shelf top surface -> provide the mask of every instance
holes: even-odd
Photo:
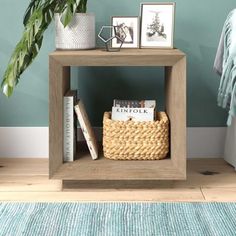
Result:
[[[50,52],[50,56],[99,56],[103,56],[107,57],[112,56],[124,56],[133,55],[142,57],[143,56],[153,55],[162,56],[185,56],[185,53],[178,49],[122,49],[118,52],[108,52],[103,49],[99,48],[101,49],[89,50],[57,50],[51,53]]]
[[[108,52],[103,49],[97,49],[93,50],[59,50],[52,52],[49,56],[51,60],[54,60],[58,63],[63,66],[172,66],[176,64],[180,60],[185,57],[184,53],[178,49],[122,49],[118,52]]]

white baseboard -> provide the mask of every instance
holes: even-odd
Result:
[[[0,127],[0,157],[19,158],[25,157],[26,158],[48,158],[48,127]],[[219,158],[223,157],[226,131],[226,127],[207,128],[187,128],[187,142],[188,146],[187,150],[188,158]],[[95,128],[97,138],[101,141],[102,133],[102,128]],[[83,140],[83,136],[80,129],[78,135],[78,140]]]
[[[188,128],[187,131],[187,154],[188,158],[223,158],[224,154],[224,148],[225,144],[226,132],[227,128],[225,127],[200,127],[196,128]]]
[[[48,127],[0,127],[0,157],[4,157],[21,158],[23,157],[28,158],[28,157],[33,158],[48,158],[49,139],[48,136]]]

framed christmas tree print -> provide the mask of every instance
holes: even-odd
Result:
[[[141,3],[141,40],[140,44],[141,48],[173,48],[174,27],[175,7],[175,3]]]

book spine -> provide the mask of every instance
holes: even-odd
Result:
[[[135,121],[154,121],[155,116],[155,109],[153,108],[128,108],[112,107],[112,120],[119,121],[126,121],[130,120]]]
[[[89,135],[88,128],[89,128],[87,124],[87,127],[84,118],[86,118],[88,123],[89,121],[87,116],[85,117],[83,117],[83,115],[80,109],[79,105],[77,105],[73,108],[75,108],[75,112],[76,112],[79,123],[84,136],[88,147],[91,155],[92,159],[95,160],[98,158],[98,154],[94,147],[92,139],[94,138]],[[90,122],[89,125],[91,128]]]
[[[98,156],[96,152],[93,147],[93,142],[92,144],[91,138],[86,130],[86,126],[83,120],[78,121],[80,122],[80,125],[86,141],[87,143],[87,145],[89,149],[89,151],[93,160],[95,160],[99,157]]]
[[[74,161],[75,149],[76,149],[75,146],[75,131],[74,112],[74,97],[72,96],[67,96],[69,97],[64,97],[64,162],[70,162]]]
[[[137,100],[122,100],[114,99],[113,101],[113,105],[114,107],[131,108],[155,108],[156,106],[156,101],[154,100],[139,100],[141,101]]]
[[[113,104],[114,107],[125,107],[129,108],[127,107],[132,108],[130,107],[134,108],[138,108],[143,106],[142,105],[141,101],[135,100],[122,100],[114,99]]]

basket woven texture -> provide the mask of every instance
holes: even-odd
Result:
[[[158,112],[156,116],[157,120],[152,122],[116,121],[111,120],[111,112],[105,112],[103,119],[103,146],[104,156],[109,159],[118,160],[157,160],[166,158],[169,151],[169,120],[165,112]]]

